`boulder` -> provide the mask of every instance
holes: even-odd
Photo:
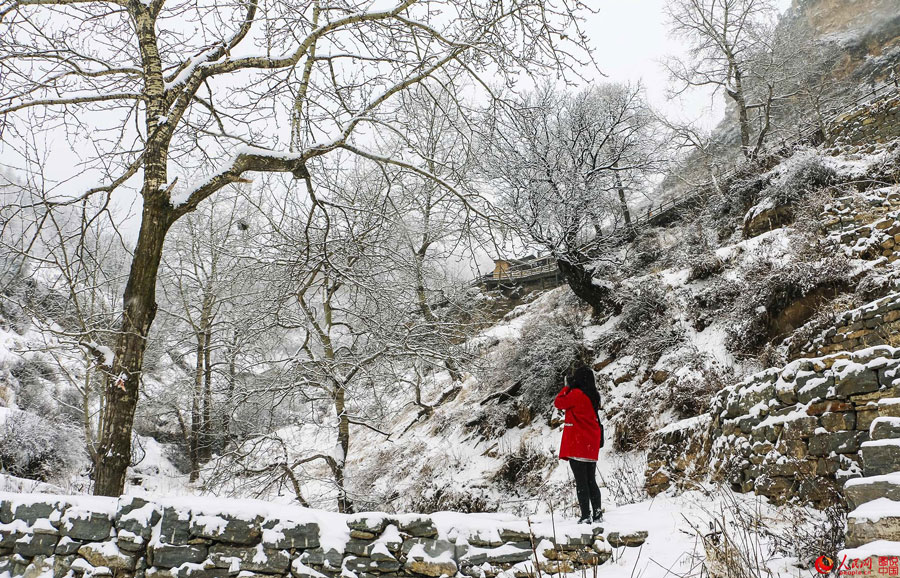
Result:
[[[109,514],[73,506],[66,510],[62,517],[60,524],[61,534],[75,539],[89,542],[103,541],[110,537],[112,526],[112,519]]]
[[[280,521],[274,524],[264,524],[262,534],[262,543],[265,548],[280,549],[307,549],[320,547],[318,524],[311,522]]]
[[[192,515],[190,523],[190,533],[194,536],[237,545],[253,545],[260,541],[262,530],[260,524],[261,519],[257,518],[250,520],[224,515]]]

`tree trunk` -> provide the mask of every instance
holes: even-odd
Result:
[[[752,154],[750,147],[750,135],[751,133],[749,115],[743,90],[742,79],[742,74],[735,64],[734,67],[734,90],[725,91],[735,102],[738,108],[740,133],[741,137],[741,148],[745,157],[750,158]]]
[[[338,490],[338,508],[340,513],[352,513],[354,510],[353,505],[346,492],[344,474],[344,470],[348,453],[350,437],[349,428],[349,416],[346,410],[345,390],[342,384],[335,385],[334,398],[335,409],[339,420],[338,429],[338,443],[341,450],[341,454],[334,467],[334,471],[335,479]]]
[[[625,190],[618,171],[614,171],[616,188],[617,188],[620,205],[625,223],[627,231],[630,232],[632,228],[632,221],[630,211],[626,199]]]
[[[206,460],[210,458],[212,454],[213,433],[212,428],[212,419],[213,405],[211,381],[212,377],[211,354],[211,327],[207,325],[204,342],[204,388],[201,445],[201,450],[200,455],[201,459]]]
[[[98,454],[100,458],[96,469],[94,495],[117,496],[124,490],[126,474],[131,458],[131,440],[133,420],[138,397],[146,339],[157,310],[155,297],[157,277],[165,236],[171,222],[166,208],[145,198],[141,227],[123,299],[124,309],[121,327],[117,337],[113,367],[106,380],[104,410],[101,416]]]
[[[204,344],[205,332],[197,330],[196,335],[197,340],[194,379],[192,391],[191,418],[189,453],[191,468],[189,481],[193,482],[197,480],[199,474],[200,454],[200,440],[203,428],[202,420],[201,403],[203,375]]]
[[[607,286],[594,284],[592,274],[583,263],[583,259],[575,259],[560,257],[557,261],[558,267],[564,278],[574,293],[592,307],[594,314],[598,316],[610,311],[618,313],[621,308],[612,300],[612,292]]]

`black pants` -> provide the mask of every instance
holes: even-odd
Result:
[[[600,490],[596,481],[596,462],[587,462],[570,459],[569,462],[576,484],[576,492],[581,512],[582,518],[591,518],[591,505],[595,513],[599,513],[601,509],[601,497]]]

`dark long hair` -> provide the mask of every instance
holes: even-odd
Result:
[[[567,380],[569,387],[581,390],[590,400],[595,412],[599,412],[601,404],[599,391],[597,390],[595,378],[593,371],[587,366],[583,364],[579,364],[569,375]]]

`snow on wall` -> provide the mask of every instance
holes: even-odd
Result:
[[[442,576],[461,572],[471,576],[494,576],[502,572],[534,573],[536,563],[545,571],[570,572],[604,563],[611,555],[600,527],[544,518],[525,520],[506,514],[462,514],[453,512],[395,515],[373,512],[348,515],[260,501],[192,497],[150,501],[134,497],[116,498],[0,493],[0,577],[40,573],[47,563],[60,575],[71,573],[87,576],[140,574],[162,578],[229,575],[271,575],[316,578],[339,575],[348,578],[385,573],[404,576]],[[636,546],[646,538],[646,531],[630,536],[609,535],[612,543]]]

